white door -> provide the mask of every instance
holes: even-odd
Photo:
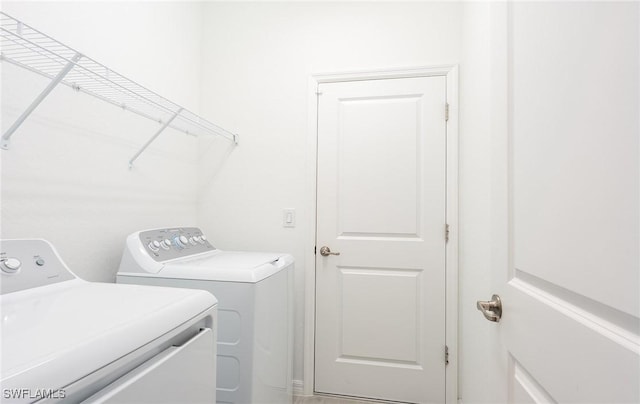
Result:
[[[486,325],[495,329],[495,340],[482,349],[495,349],[496,390],[499,402],[522,403],[613,403],[640,402],[639,200],[638,97],[639,74],[638,3],[514,3],[505,8],[504,4],[495,5],[493,47],[502,51],[494,55],[495,81],[493,219],[492,235],[496,292],[502,297],[503,313],[500,323]],[[576,49],[576,37],[584,46]]]
[[[443,402],[445,397],[445,215],[446,77],[427,77],[328,83],[319,85],[318,131],[315,388],[318,392],[410,402]],[[324,246],[341,255],[320,255],[320,249]]]

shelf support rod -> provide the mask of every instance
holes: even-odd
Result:
[[[157,132],[145,143],[142,147],[129,161],[129,169],[132,169],[134,161],[141,155],[144,151],[171,123],[182,111],[181,107],[171,118],[167,120]]]
[[[48,85],[18,118],[8,130],[3,134],[0,147],[5,150],[9,149],[10,139],[13,134],[35,109],[64,78],[73,68],[78,60],[83,56],[79,53],[76,53],[64,67],[52,80]]]

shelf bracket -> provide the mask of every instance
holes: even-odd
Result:
[[[36,108],[63,79],[73,68],[82,56],[80,53],[76,53],[64,67],[52,80],[48,85],[36,98],[18,118],[8,130],[2,136],[0,147],[5,150],[9,149],[10,139],[13,134]]]
[[[141,155],[144,151],[171,123],[182,111],[181,107],[171,118],[164,122],[160,129],[148,140],[142,147],[129,161],[129,169],[132,169],[134,161]]]

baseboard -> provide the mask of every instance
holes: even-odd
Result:
[[[302,380],[292,380],[292,392],[293,396],[302,397],[311,397],[315,395],[313,394],[309,395],[305,395],[304,390],[304,384]],[[462,398],[458,398],[457,403],[458,404],[464,404]],[[338,397],[340,396],[335,396]]]
[[[293,380],[292,383],[292,392],[294,396],[305,396],[304,391],[304,385],[302,380]]]

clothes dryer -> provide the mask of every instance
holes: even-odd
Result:
[[[124,283],[202,289],[213,293],[218,300],[217,399],[219,403],[287,403],[292,401],[292,345],[293,333],[292,288],[294,261],[292,255],[276,253],[222,251],[212,246],[200,229],[183,227],[150,230],[133,233],[127,239],[117,279],[117,283]]]
[[[0,240],[0,306],[2,310],[0,380],[3,403],[51,403],[55,402],[118,403],[201,403],[215,401],[216,300],[210,293],[203,291],[91,282],[77,278],[66,266],[50,243],[41,239]]]

